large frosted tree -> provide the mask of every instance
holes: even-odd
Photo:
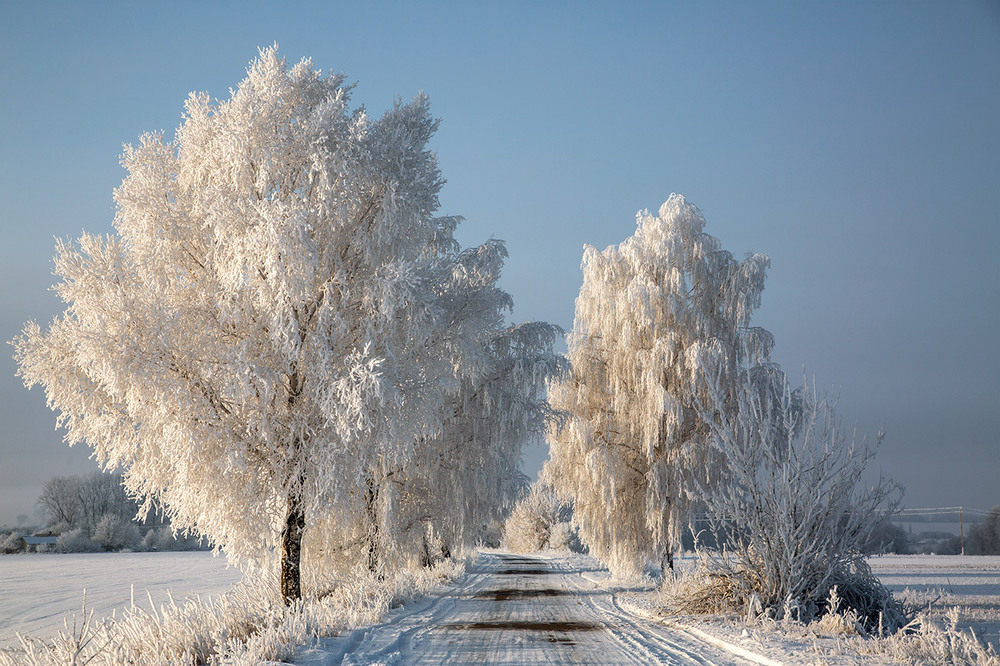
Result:
[[[459,219],[435,216],[442,177],[427,143],[437,126],[422,95],[374,120],[351,106],[342,75],[323,75],[307,59],[291,67],[272,48],[262,51],[229,99],[217,101],[192,93],[174,139],[149,133],[122,155],[128,174],[116,192],[115,234],[58,244],[56,257],[57,291],[68,307],[45,331],[31,322],[14,345],[25,384],[42,384],[70,443],[87,442],[102,466],[122,469],[128,490],[163,505],[173,524],[205,534],[237,562],[261,567],[280,559],[282,596],[287,601],[299,597],[303,536],[306,527],[348,525],[373,514],[374,495],[389,474],[408,469],[427,442],[439,439],[463,385],[489,375],[484,353],[501,326],[503,299],[484,300],[475,271],[460,271],[464,259],[452,234]],[[469,302],[478,302],[479,311],[469,316]]]
[[[513,308],[511,296],[497,286],[506,252],[503,242],[492,240],[459,253],[443,265],[449,275],[441,282],[442,297],[439,302],[446,331],[456,344],[457,379],[445,392],[440,430],[433,434],[419,437],[406,460],[376,460],[366,473],[364,502],[354,514],[342,513],[311,534],[311,550],[325,567],[351,567],[363,560],[374,574],[410,559],[430,561],[441,552],[476,544],[485,526],[503,517],[523,486],[520,458],[523,443],[542,437],[552,412],[545,398],[546,381],[565,370],[565,360],[551,351],[556,337],[562,334],[559,328],[540,321],[508,326],[502,313]]]
[[[569,338],[570,374],[549,387],[551,405],[570,414],[565,424],[549,429],[550,457],[545,469],[546,478],[562,497],[572,500],[581,536],[592,552],[618,571],[638,571],[648,558],[670,567],[696,492],[695,478],[711,479],[720,469],[711,430],[697,412],[712,397],[711,410],[735,410],[737,368],[747,363],[765,369],[772,341],[767,331],[750,327],[750,317],[759,305],[769,258],[759,253],[738,261],[704,230],[705,218],[680,195],[671,195],[656,215],[640,211],[634,236],[601,252],[590,246],[585,247],[582,265],[583,283],[577,300],[573,332]],[[708,386],[726,386],[729,393],[717,396]]]

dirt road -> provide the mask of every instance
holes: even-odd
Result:
[[[298,664],[738,664],[749,663],[684,634],[639,618],[622,610],[614,594],[592,583],[580,558],[539,558],[483,553],[467,575],[441,593],[393,612],[382,624],[358,630],[310,650]]]

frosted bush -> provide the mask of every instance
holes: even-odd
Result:
[[[841,601],[836,586],[830,590],[826,606],[826,610],[822,617],[813,623],[815,629],[821,633],[829,635],[858,635],[866,633],[864,629],[864,624],[859,617],[857,611],[853,609],[841,609]],[[791,613],[785,612],[786,617]],[[790,605],[792,600],[788,599]]]
[[[5,535],[0,535],[0,554],[10,554],[24,552],[26,547],[23,537],[23,533],[19,531],[14,531]]]
[[[724,475],[728,482],[702,489],[713,534],[722,546],[722,551],[704,551],[712,580],[689,603],[690,607],[718,605],[711,597],[733,600],[748,614],[762,613],[780,620],[790,614],[804,623],[823,615],[835,597],[846,611],[853,611],[866,630],[894,630],[906,622],[901,606],[871,572],[862,550],[882,521],[898,507],[899,487],[883,477],[867,489],[859,487],[865,468],[875,454],[881,435],[872,446],[844,437],[831,400],[806,387],[793,392],[784,380],[760,382],[747,370],[739,397],[739,411],[733,419],[716,412],[711,425],[726,459]]]
[[[944,622],[935,622],[925,613],[921,613],[901,630],[892,635],[870,639],[855,639],[847,644],[861,654],[889,658],[894,662],[960,666],[1000,666],[1000,655],[993,647],[983,644],[971,630],[958,630],[959,609],[953,607],[947,614]]]
[[[575,533],[570,522],[560,522],[551,526],[547,545],[549,549],[558,550],[574,550]]]
[[[61,534],[57,537],[56,551],[64,553],[97,552],[101,549],[99,545],[91,539],[89,535],[81,528],[77,528]]]
[[[110,551],[136,547],[141,543],[141,539],[138,528],[131,520],[116,514],[105,514],[98,522],[94,530],[93,540],[105,550]]]

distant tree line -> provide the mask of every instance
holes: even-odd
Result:
[[[95,472],[90,474],[52,477],[44,486],[38,502],[46,517],[46,527],[38,533],[58,538],[54,549],[59,552],[88,552],[134,550],[189,550],[205,548],[203,540],[174,533],[173,529],[155,508],[140,515],[140,503],[126,491],[120,474]],[[0,552],[7,554],[25,551],[26,547],[24,540],[25,530],[18,529],[0,536]]]
[[[931,531],[909,532],[901,526],[888,520],[882,520],[863,547],[863,552],[870,554],[927,554],[950,555],[962,554],[971,555],[1000,555],[1000,504],[991,509],[982,523],[972,525],[965,534],[964,541],[961,536],[945,531]]]
[[[965,544],[965,553],[972,555],[1000,555],[1000,504],[990,509],[984,521],[970,529]]]

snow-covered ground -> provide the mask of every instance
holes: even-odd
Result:
[[[539,658],[555,663],[585,657],[593,663],[644,663],[679,660],[689,663],[742,664],[884,663],[879,654],[861,657],[843,637],[818,635],[811,629],[746,624],[731,618],[698,618],[664,615],[655,585],[613,580],[591,557],[550,552],[526,557],[486,551],[464,576],[425,597],[393,611],[378,624],[300,647],[296,662],[310,664],[367,663],[374,661],[409,663],[425,658],[462,658],[481,654],[510,663]],[[213,596],[226,591],[242,577],[238,570],[226,568],[225,560],[204,552],[0,556],[0,646],[13,644],[15,631],[39,637],[51,636],[63,627],[63,619],[79,613],[85,587],[88,607],[104,617],[133,603],[149,608],[147,589],[155,605],[196,595]],[[920,556],[886,556],[871,559],[872,567],[887,586],[912,607],[931,607],[930,615],[941,619],[948,608],[959,607],[960,625],[996,645],[1000,634],[1000,557]]]
[[[872,570],[889,589],[898,594],[906,590],[939,591],[957,597],[981,596],[986,595],[1000,597],[1000,556],[918,555],[885,555],[868,559]]]
[[[48,554],[0,555],[0,647],[17,644],[16,632],[45,638],[63,629],[64,619],[80,616],[85,590],[87,611],[94,610],[96,618],[106,617],[131,605],[133,597],[136,604],[149,608],[150,596],[157,607],[168,601],[170,594],[177,601],[198,595],[204,598],[225,592],[243,577],[239,569],[227,568],[225,558],[205,551],[189,552]]]
[[[1000,653],[1000,556],[887,555],[869,559],[872,570],[896,596],[912,607],[930,607],[930,614],[940,614],[952,606],[959,609],[959,628],[972,629],[981,640],[990,644]]]

